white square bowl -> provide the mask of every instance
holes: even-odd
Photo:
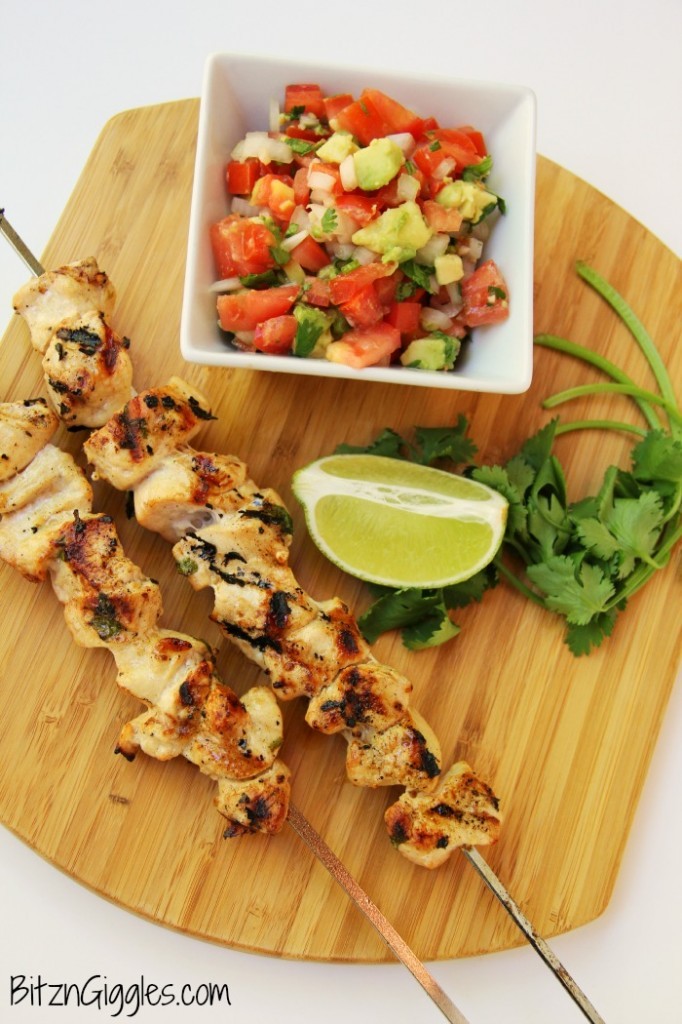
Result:
[[[202,90],[181,325],[181,351],[185,360],[200,364],[492,393],[521,393],[529,388],[532,376],[533,344],[533,238],[535,183],[535,97],[530,89],[520,86],[455,80],[304,63],[217,52],[207,59]],[[472,124],[483,132],[494,163],[488,183],[506,202],[507,213],[496,221],[484,254],[496,261],[509,287],[510,315],[504,323],[474,330],[451,372],[410,369],[401,366],[369,367],[359,370],[320,359],[240,351],[225,341],[217,324],[216,295],[209,290],[216,278],[209,235],[210,226],[229,212],[224,172],[231,150],[247,131],[267,130],[271,98],[281,101],[287,82],[318,82],[327,94],[349,92],[357,96],[366,86],[382,89],[421,116],[435,116],[442,125]]]

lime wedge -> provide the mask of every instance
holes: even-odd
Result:
[[[475,481],[437,469],[405,461],[367,454],[325,456],[296,471],[292,481],[293,492],[303,507],[310,535],[321,552],[341,569],[358,578],[394,588],[437,588],[467,579],[491,562],[503,540],[508,504],[501,494]]]

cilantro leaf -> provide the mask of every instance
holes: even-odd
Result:
[[[612,633],[618,613],[618,608],[614,608],[609,611],[599,613],[591,618],[589,622],[581,625],[569,624],[566,635],[566,644],[576,657],[589,654],[591,650],[601,645],[602,641]]]
[[[367,642],[371,644],[384,632],[413,625],[432,615],[434,610],[442,600],[439,590],[421,590],[417,588],[404,588],[397,590],[386,590],[367,610],[358,620],[360,628]]]
[[[433,293],[434,289],[432,280],[433,274],[433,268],[417,263],[414,259],[410,259],[400,263],[400,268],[409,279],[414,282],[417,287],[424,288],[428,293]]]
[[[358,446],[342,443],[335,448],[335,454],[369,454],[380,455],[393,458],[404,458],[402,452],[405,446],[405,442],[403,438],[390,428],[386,428],[367,446]]]
[[[469,165],[463,169],[461,176],[463,180],[468,181],[482,180],[489,174],[492,168],[492,156],[489,154],[478,163]]]
[[[322,334],[329,328],[330,322],[329,317],[319,309],[303,304],[298,304],[294,307],[293,314],[298,323],[292,351],[294,356],[301,357],[309,357]]]
[[[451,427],[436,428],[426,427],[415,427],[416,446],[412,450],[415,460],[425,465],[430,465],[440,459],[447,458],[458,464],[469,462],[477,452],[476,444],[466,435],[468,424],[465,416],[460,414],[456,424]]]
[[[605,611],[607,604],[614,594],[614,585],[600,566],[584,561],[577,568],[571,556],[558,555],[550,558],[541,563],[529,566],[527,572],[528,578],[546,594],[545,602],[547,607],[565,616],[569,622],[581,625],[587,624],[596,615]]]
[[[292,150],[295,153],[301,155],[305,155],[316,149],[320,144],[320,142],[313,142],[300,138],[285,136],[283,140]]]
[[[336,210],[332,207],[328,207],[322,216],[320,223],[323,234],[332,234],[336,228],[338,223],[338,215]]]

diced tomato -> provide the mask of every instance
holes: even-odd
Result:
[[[299,167],[296,172],[293,179],[294,198],[297,206],[306,206],[309,200],[310,192],[307,180],[308,174],[308,167]]]
[[[373,284],[369,283],[360,289],[348,300],[339,306],[341,312],[353,328],[368,327],[382,319],[386,311],[378,296]]]
[[[398,329],[403,339],[411,340],[420,334],[420,318],[422,306],[416,301],[392,302],[385,320]]]
[[[264,224],[236,215],[230,215],[210,227],[210,238],[219,279],[263,273],[276,265],[271,250],[276,241],[274,235]]]
[[[325,117],[325,110],[323,93],[319,85],[311,83],[288,84],[285,89],[285,112],[289,113],[297,108],[302,108],[305,112],[313,114],[319,118]]]
[[[272,354],[285,354],[291,350],[298,326],[298,322],[293,314],[286,314],[275,316],[257,325],[255,329],[253,345],[256,350]]]
[[[456,233],[460,229],[463,218],[461,213],[457,208],[449,209],[437,202],[430,200],[425,200],[422,204],[422,211],[426,220],[428,225],[437,233]]]
[[[353,102],[354,96],[349,93],[338,93],[324,98],[324,103],[326,116],[329,122],[337,116],[340,111]]]
[[[504,321],[509,315],[508,292],[507,285],[499,269],[493,260],[487,260],[461,282],[461,291],[464,304],[462,315],[467,326],[475,327]]]
[[[341,340],[333,342],[327,347],[326,355],[331,361],[360,369],[371,365],[388,364],[392,353],[400,347],[400,332],[392,325],[382,321],[368,327],[352,329],[344,334]]]
[[[330,264],[331,260],[324,247],[309,235],[293,249],[291,251],[292,258],[298,262],[303,269],[311,273],[316,273],[324,267]]]
[[[287,285],[261,290],[252,289],[220,295],[217,300],[217,309],[221,327],[225,330],[233,332],[255,330],[258,325],[271,318],[288,313],[299,293],[299,285]]]
[[[228,191],[233,195],[250,195],[254,185],[260,174],[260,161],[254,157],[250,157],[242,161],[233,160],[228,163],[226,171],[226,179]]]
[[[368,145],[373,139],[378,138],[386,134],[383,120],[370,102],[360,99],[354,101],[339,111],[336,116],[336,123],[340,129],[350,132],[364,146]]]
[[[422,134],[439,127],[438,122],[434,116],[429,116],[423,119],[422,128]]]
[[[330,280],[317,277],[312,278],[306,278],[306,289],[303,295],[303,300],[308,303],[320,307],[327,307],[331,305],[330,287]]]
[[[373,88],[367,88],[361,93],[360,102],[370,103],[383,123],[385,129],[383,134],[409,133],[416,139],[423,133],[423,119],[417,116],[414,112],[380,90]]]
[[[250,201],[252,205],[257,207],[266,206],[270,209],[277,219],[288,222],[296,205],[292,178],[288,175],[279,175],[268,173],[258,179],[252,192]]]
[[[376,279],[373,283],[374,289],[380,301],[387,311],[391,304],[395,301],[398,287],[404,279],[404,274],[399,268],[390,275]]]
[[[364,226],[376,217],[379,211],[379,207],[376,201],[370,197],[356,192],[348,192],[339,196],[333,203],[339,211],[347,214],[359,224]]]
[[[471,164],[479,162],[480,157],[475,145],[469,135],[455,129],[443,129],[439,128],[428,132],[429,146],[439,144],[441,153],[456,160],[458,171]]]
[[[284,133],[287,137],[299,139],[311,142],[320,142],[328,133],[323,134],[311,128],[302,126],[297,122],[292,122],[287,125]]]
[[[396,264],[376,261],[341,274],[330,280],[330,294],[332,303],[339,305],[350,300],[356,293],[367,285],[382,277],[388,276],[396,270]]]
[[[483,134],[478,130],[471,126],[466,125],[459,128],[458,131],[466,135],[472,142],[480,158],[484,158],[487,154],[487,148]]]

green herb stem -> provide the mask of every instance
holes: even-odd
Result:
[[[576,343],[555,335],[547,334],[540,334],[535,337],[534,341],[537,345],[555,350],[581,360],[594,366],[619,383],[637,389],[638,385],[623,371],[608,359]],[[645,418],[652,428],[658,430],[662,429],[660,421],[648,403],[635,397],[636,402]]]
[[[631,433],[644,438],[648,432],[645,428],[633,425],[629,423],[607,419],[586,419],[584,420],[578,420],[566,423],[559,423],[555,430],[555,436],[559,436],[573,431],[587,429],[599,429],[619,431]]]
[[[543,401],[542,406],[547,409],[551,409],[564,402],[578,398],[595,394],[622,394],[650,404],[662,406],[670,420],[682,425],[682,413],[666,399],[655,393],[637,386],[623,383],[611,382],[599,382],[573,387],[554,394]]]
[[[525,597],[542,607],[546,609],[546,606],[544,598],[525,584],[515,573],[506,566],[499,555],[494,559],[494,563],[501,576]]]
[[[658,384],[662,396],[673,406],[678,406],[668,371],[653,340],[626,300],[596,271],[583,262],[579,260],[576,265],[577,272],[615,311],[627,327],[644,354]]]
[[[654,573],[666,565],[673,547],[682,537],[682,524],[678,523],[673,529],[668,528],[667,535],[657,551],[657,562],[653,564],[642,563],[632,572],[628,579],[609,603],[605,606],[605,612],[619,604],[625,599],[630,597],[645,585]]]

